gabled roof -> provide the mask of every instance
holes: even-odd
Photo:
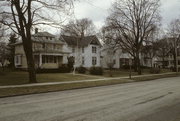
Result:
[[[31,38],[33,42],[48,43],[60,44],[64,44],[63,39],[61,38],[56,38],[55,35],[53,35],[47,32],[39,32],[37,33],[32,35],[32,38]],[[15,45],[20,44],[22,44],[22,40],[21,40],[17,42],[16,41]],[[49,39],[46,38],[47,36],[48,38]]]
[[[37,32],[39,33],[35,33],[35,34],[31,36],[40,37],[56,37],[48,32]]]
[[[83,37],[83,39],[82,39],[78,37],[70,36],[62,35],[62,37],[67,44],[71,46],[77,46],[77,43],[79,47],[84,47],[90,45],[88,44],[92,44],[90,43],[94,41],[97,42],[98,45],[101,46],[101,44],[97,37],[95,35]]]

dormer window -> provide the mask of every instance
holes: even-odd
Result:
[[[92,53],[96,53],[96,47],[92,46]]]

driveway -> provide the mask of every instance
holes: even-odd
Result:
[[[180,121],[180,77],[173,77],[175,78],[160,79],[151,81],[130,83],[128,84],[123,84],[90,88],[66,91],[47,93],[38,94],[22,96],[4,98],[0,98],[0,121]]]

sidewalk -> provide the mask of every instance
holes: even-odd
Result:
[[[84,80],[74,81],[57,82],[39,83],[30,84],[16,85],[0,86],[0,89],[12,88],[21,87],[25,87],[40,86],[54,85],[65,84],[69,84],[73,83],[73,84],[77,83],[86,82],[94,82],[98,81],[111,80],[127,79],[129,79],[129,76],[124,76],[126,77],[108,77],[97,79]],[[175,72],[171,72],[171,73],[155,74],[140,75],[132,76],[132,79],[138,77],[142,77],[155,76],[162,75],[175,74]],[[133,82],[133,80],[130,80],[130,82]]]

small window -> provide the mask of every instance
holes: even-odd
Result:
[[[72,52],[74,53],[75,52],[75,48],[73,46],[72,48]]]
[[[43,63],[47,62],[45,60],[45,55],[42,55],[42,63]]]
[[[15,64],[18,65],[22,65],[22,56],[20,55],[16,55],[15,58]]]
[[[45,38],[48,39],[48,37]]]
[[[45,49],[45,43],[43,43],[42,46],[43,49]]]
[[[96,47],[92,46],[92,53],[96,53]]]
[[[114,64],[116,64],[116,60],[114,58],[113,63]]]
[[[54,63],[57,63],[57,56],[54,56]]]
[[[92,65],[96,65],[97,63],[97,58],[96,57],[92,57]]]
[[[82,47],[82,53],[84,53],[84,47]]]
[[[84,65],[85,61],[83,56],[82,59],[82,65]]]

